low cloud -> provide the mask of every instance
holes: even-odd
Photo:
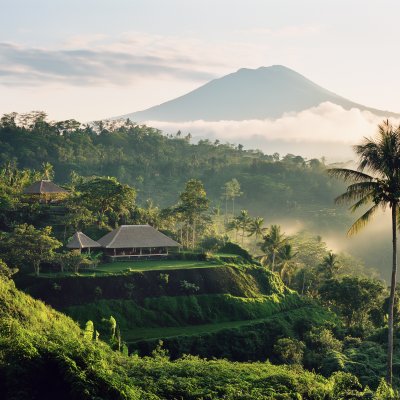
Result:
[[[169,134],[181,130],[185,136],[189,131],[196,140],[207,138],[244,144],[247,148],[260,149],[270,154],[276,151],[284,153],[288,152],[308,157],[320,157],[324,155],[336,159],[353,157],[350,146],[360,141],[361,137],[374,135],[378,124],[382,122],[382,118],[367,111],[361,111],[355,108],[348,111],[338,105],[327,102],[323,102],[319,106],[297,113],[286,114],[277,120],[254,120],[209,122],[200,120],[190,122],[176,123],[157,121],[146,121],[147,125],[156,127]],[[392,120],[396,124],[400,123],[400,120]]]

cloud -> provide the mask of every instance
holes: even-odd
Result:
[[[221,141],[227,141],[245,144],[247,148],[258,148],[271,154],[275,151],[284,151],[311,157],[325,155],[333,157],[352,157],[350,146],[360,141],[361,137],[374,135],[378,124],[382,122],[382,118],[367,111],[361,111],[355,108],[348,111],[338,105],[328,102],[323,102],[319,106],[297,113],[286,114],[277,120],[256,120],[208,122],[203,120],[180,123],[176,123],[157,121],[146,121],[147,125],[156,127],[166,133],[174,133],[180,130],[186,134],[190,132],[194,138],[217,138]],[[393,120],[393,123],[399,124],[400,120]]]
[[[91,43],[105,39],[108,35],[100,34],[93,34],[89,35],[77,35],[68,39],[61,43],[62,46],[67,47],[77,47],[79,48],[88,46],[90,42]]]
[[[238,41],[234,42],[216,41],[212,43],[196,38],[189,37],[185,38],[150,34],[130,30],[116,37],[101,34],[81,35],[74,36],[47,48],[30,47],[13,43],[0,42],[0,85],[9,87],[62,86],[95,86],[99,87],[110,86],[130,87],[140,85],[149,80],[171,80],[189,81],[205,83],[213,78],[222,76],[243,67],[243,60],[246,60],[246,67],[257,68],[263,63],[262,55],[269,48],[264,44],[257,44]]]
[[[53,50],[38,48],[29,48],[9,43],[0,43],[0,85],[9,86],[42,86],[56,84],[60,84],[68,86],[130,86],[144,78],[161,79],[167,79],[174,78],[182,80],[207,81],[216,77],[214,73],[198,67],[196,60],[192,60],[188,57],[183,57],[179,54],[159,55],[143,54],[124,51],[120,49],[103,48],[70,50]],[[94,38],[78,39],[75,41],[88,44],[90,40],[98,40]]]

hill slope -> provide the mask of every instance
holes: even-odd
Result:
[[[348,100],[325,89],[296,72],[283,66],[276,65],[269,67],[261,67],[255,70],[242,68],[236,72],[214,80],[187,94],[157,106],[145,110],[121,116],[130,119],[138,123],[142,123],[147,120],[152,120],[174,122],[184,122],[198,120],[208,121],[262,119],[278,119],[286,112],[300,112],[328,101],[341,106],[345,109],[358,108],[362,110],[367,110],[377,115],[388,117],[400,115],[391,112],[372,109]]]

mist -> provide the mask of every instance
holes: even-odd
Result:
[[[276,152],[283,154],[290,153],[309,158],[329,157],[330,161],[342,161],[353,158],[351,146],[358,142],[365,136],[371,136],[376,132],[378,124],[382,122],[382,117],[367,111],[362,111],[356,108],[349,110],[330,102],[325,102],[317,106],[298,113],[287,113],[277,120],[266,119],[262,120],[226,121],[225,120],[212,122],[200,120],[187,122],[146,121],[146,125],[155,127],[162,130],[166,134],[174,134],[179,130],[185,135],[191,132],[194,142],[204,139],[226,141],[232,143],[245,145],[245,149],[259,149],[268,154]],[[399,124],[400,120],[392,118],[392,123]]]

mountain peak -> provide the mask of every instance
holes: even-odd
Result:
[[[276,119],[288,112],[299,112],[317,106],[321,103],[328,101],[341,106],[345,109],[357,108],[370,111],[375,114],[386,117],[399,116],[398,114],[372,109],[350,101],[325,89],[293,70],[281,65],[274,65],[267,67],[262,66],[256,69],[242,68],[235,72],[213,80],[187,94],[146,110],[121,116],[142,123],[147,120],[152,120],[172,122],[185,122],[197,120],[212,121],[228,120],[271,119]]]

